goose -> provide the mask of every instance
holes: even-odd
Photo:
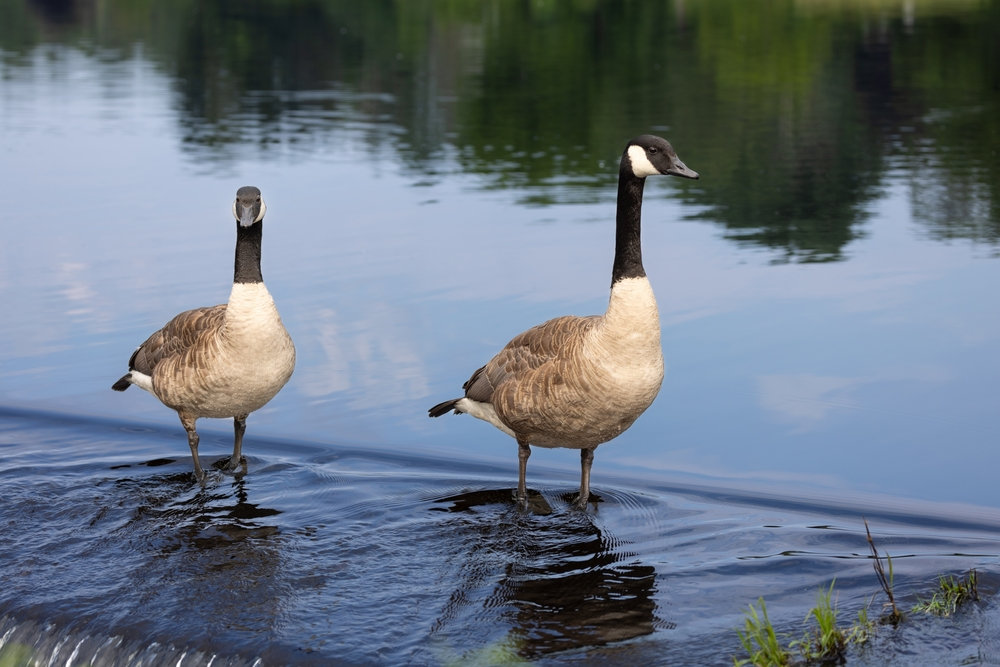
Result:
[[[199,437],[195,425],[198,418],[234,418],[234,449],[225,469],[234,470],[240,465],[242,445],[248,415],[268,403],[289,380],[295,366],[295,348],[261,276],[262,221],[267,210],[259,189],[250,185],[238,189],[232,209],[237,225],[234,279],[228,303],[185,311],[177,315],[140,345],[128,360],[128,372],[111,386],[114,391],[124,391],[133,384],[153,394],[164,404],[176,411],[187,434],[196,478],[203,483],[206,477],[198,456]]]
[[[514,438],[518,444],[519,476],[516,499],[523,508],[527,505],[526,468],[532,446],[581,450],[581,484],[574,506],[585,510],[589,499],[590,474],[595,448],[621,434],[650,406],[659,391],[664,374],[659,317],[653,291],[642,264],[640,234],[641,203],[646,176],[669,175],[698,180],[699,174],[686,166],[679,158],[669,142],[659,136],[645,134],[628,141],[620,161],[616,222],[616,237],[609,305],[604,315],[557,317],[518,334],[463,385],[464,396],[434,405],[428,412],[430,417],[466,413],[487,422]]]

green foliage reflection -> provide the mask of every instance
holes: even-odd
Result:
[[[345,126],[403,162],[409,172],[433,177],[448,169],[479,173],[485,188],[518,188],[532,204],[613,196],[614,164],[626,138],[647,130],[665,134],[703,178],[700,182],[669,185],[735,242],[769,249],[775,261],[828,261],[842,259],[850,242],[867,234],[866,211],[890,181],[908,184],[915,214],[934,239],[968,238],[996,250],[1000,243],[1000,44],[1000,2],[894,2],[874,0],[755,1],[467,0],[377,0],[361,3],[338,0],[195,1],[109,0],[101,3],[0,0],[0,58],[6,78],[32,66],[31,54],[40,44],[80,50],[104,60],[148,58],[172,83],[184,147],[201,161],[226,160],[242,151],[336,153]]]

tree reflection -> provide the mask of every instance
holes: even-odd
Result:
[[[130,0],[100,3],[40,1],[0,0],[6,19],[0,26],[0,49],[18,54],[47,39],[130,58],[135,44],[174,82],[182,144],[199,160],[222,164],[243,152],[337,152],[346,140],[391,150],[411,173],[434,176],[451,169],[480,174],[484,187],[521,189],[530,203],[604,197],[615,175],[606,168],[626,138],[646,129],[666,133],[705,176],[680,194],[735,242],[770,249],[776,261],[840,261],[849,243],[865,235],[868,206],[901,170],[915,195],[917,217],[936,239],[969,238],[978,243],[1000,245],[1000,164],[995,158],[1000,135],[1000,86],[997,69],[1000,16],[996,3],[930,1],[899,7],[877,3],[747,3],[742,1],[625,3],[606,1],[571,3],[328,1],[230,3],[183,0],[166,5]],[[936,189],[925,189],[929,160]]]

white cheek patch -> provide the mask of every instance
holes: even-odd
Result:
[[[628,148],[627,152],[634,175],[641,178],[653,175],[658,175],[662,173],[655,168],[648,158],[644,149],[641,146],[633,145]]]
[[[263,219],[266,212],[266,205],[263,199],[261,199],[261,204],[260,211],[257,217],[255,218],[254,223],[258,222]],[[237,222],[240,218],[237,212],[237,200],[234,200],[232,208],[232,213]]]

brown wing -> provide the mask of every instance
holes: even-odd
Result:
[[[609,439],[603,435],[596,437],[591,432],[595,379],[585,362],[583,346],[590,330],[601,321],[601,316],[557,318],[525,332],[516,338],[488,364],[483,372],[494,384],[491,402],[498,416],[521,440],[544,446],[577,446],[583,443],[596,443]]]
[[[484,366],[477,370],[463,386],[467,398],[482,402],[493,402],[494,392],[502,385],[521,382],[544,365],[567,355],[568,347],[573,341],[577,341],[599,320],[600,316],[579,317],[575,316],[562,316],[548,321],[523,332],[514,338]]]
[[[151,374],[158,363],[164,359],[183,352],[187,349],[207,330],[220,325],[225,317],[226,303],[211,307],[205,307],[182,312],[169,321],[165,326],[151,335],[133,354],[129,361],[129,370],[136,370],[147,375]]]

